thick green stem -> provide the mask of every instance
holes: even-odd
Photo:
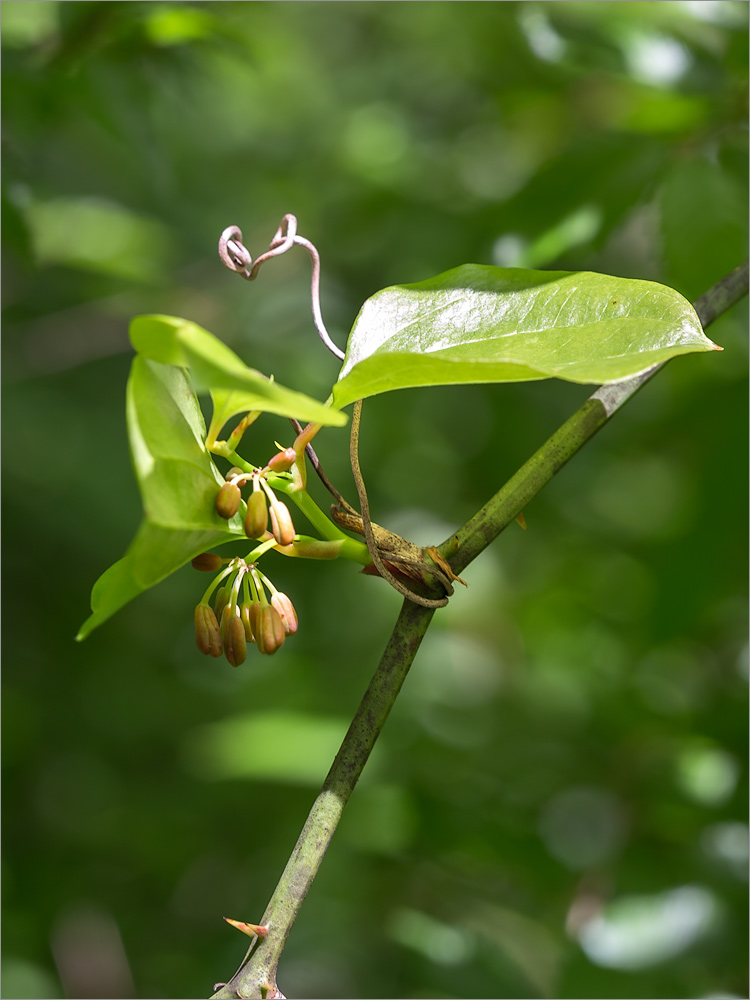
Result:
[[[261,997],[265,984],[275,985],[276,969],[288,935],[321,863],[343,811],[393,705],[435,610],[405,600],[387,647],[305,824],[290,858],[260,923],[269,927],[268,935],[256,943],[250,962],[240,970],[231,982],[214,994],[214,998]]]
[[[248,951],[253,954],[227,985],[214,994],[214,998],[280,996],[276,992],[276,969],[288,935],[330,843],[336,826],[402,685],[420,643],[435,611],[412,603],[405,600],[390,641],[304,827],[261,922],[269,927],[268,935]],[[458,574],[509,524],[565,464],[662,366],[655,366],[631,380],[599,388],[476,515],[439,547]],[[694,304],[704,328],[741,298],[748,291],[748,268],[746,263],[721,280]]]

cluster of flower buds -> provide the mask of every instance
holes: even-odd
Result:
[[[252,481],[253,491],[247,501],[244,523],[245,534],[252,539],[263,539],[268,530],[270,517],[271,533],[279,545],[289,545],[294,541],[295,529],[291,514],[286,504],[277,497],[267,481],[267,474],[287,473],[297,459],[297,454],[293,447],[278,451],[265,467],[246,472],[236,467],[230,469],[216,499],[216,512],[228,521],[238,513],[242,498],[241,487]]]
[[[239,558],[223,560],[217,554],[205,553],[192,560],[195,569],[212,572],[227,564],[212,583],[195,611],[196,644],[202,653],[215,657],[224,655],[233,667],[245,661],[248,643],[255,643],[260,653],[271,655],[281,647],[287,636],[297,632],[298,622],[294,607],[288,596],[278,591],[256,565]],[[213,591],[217,590],[212,605],[210,601]]]

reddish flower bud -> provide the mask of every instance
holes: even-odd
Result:
[[[195,608],[195,617],[196,645],[202,653],[216,657],[220,656],[222,652],[222,638],[217,619],[212,608],[206,604],[200,604]]]
[[[272,605],[255,602],[250,607],[250,620],[253,632],[259,652],[270,655],[276,652],[284,642],[285,636],[284,626],[278,613]]]
[[[288,545],[292,543],[296,534],[292,518],[287,506],[281,501],[277,500],[271,504],[270,510],[271,528],[273,536],[280,545]]]
[[[193,559],[191,563],[194,569],[207,572],[217,572],[221,567],[222,563],[222,559],[218,554],[212,553],[204,552]]]
[[[275,592],[271,599],[271,604],[277,611],[281,619],[284,629],[286,635],[295,634],[298,628],[298,621],[295,609],[289,597],[285,594],[280,592]]]
[[[235,613],[233,609],[227,608],[224,613],[229,612],[223,631],[223,649],[227,660],[235,668],[246,660],[247,645],[244,625],[240,617]]]
[[[219,516],[225,519],[229,520],[238,512],[241,500],[241,492],[238,486],[232,483],[225,482],[218,493],[216,501],[216,511]]]
[[[268,510],[267,501],[265,495],[260,489],[253,492],[248,500],[246,515],[244,521],[244,526],[245,534],[250,538],[255,539],[259,538],[266,532],[268,524]]]
[[[275,473],[284,472],[288,471],[297,459],[297,454],[294,448],[288,448],[279,452],[270,459],[267,466],[269,470]]]

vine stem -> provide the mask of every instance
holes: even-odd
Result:
[[[254,940],[241,966],[231,981],[213,994],[212,1000],[235,1000],[241,998],[281,997],[276,985],[276,970],[288,935],[327,850],[344,809],[399,692],[435,611],[405,599],[387,647],[312,809],[260,923],[268,927],[268,936]],[[463,527],[446,539],[438,549],[458,574],[497,537],[579,449],[663,366],[659,364],[626,381],[601,387],[578,409],[518,471]],[[704,328],[748,293],[748,266],[746,262],[719,281],[693,304]]]

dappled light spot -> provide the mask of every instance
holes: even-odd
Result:
[[[531,49],[538,58],[547,62],[559,62],[565,53],[566,45],[564,39],[557,33],[544,13],[541,4],[528,3],[519,5],[517,17],[521,28]]]
[[[660,85],[671,85],[682,77],[690,67],[691,57],[687,49],[674,38],[655,34],[626,33],[622,40],[624,51],[634,77],[649,83]]]
[[[170,46],[189,43],[204,38],[212,33],[216,24],[208,12],[194,7],[173,3],[168,6],[159,4],[154,12],[149,12],[144,22],[144,31],[149,41],[159,46]]]
[[[579,941],[584,951],[591,961],[603,967],[630,970],[645,968],[674,958],[715,928],[718,922],[719,909],[715,895],[706,887],[686,885],[657,895],[649,896],[624,896],[605,907],[604,912],[584,925],[579,933]]]
[[[735,822],[723,822],[710,825],[702,832],[700,841],[703,851],[712,859],[722,864],[738,879],[742,881],[748,881],[748,841],[750,833],[747,823]]]
[[[739,776],[739,767],[735,758],[723,749],[696,741],[681,752],[677,760],[677,784],[688,797],[706,806],[718,806],[724,804],[731,796],[736,788]]]

